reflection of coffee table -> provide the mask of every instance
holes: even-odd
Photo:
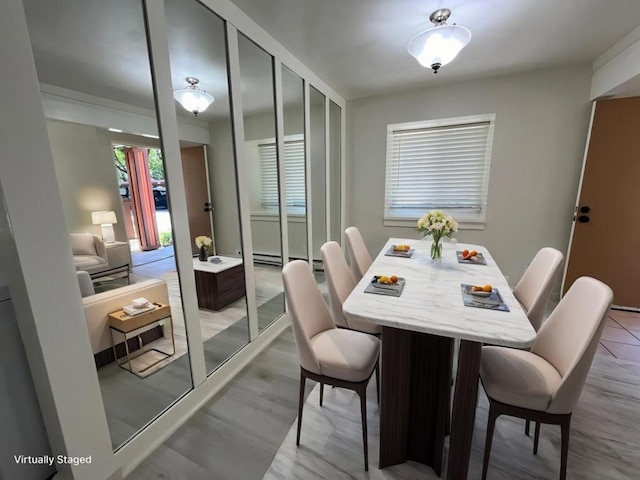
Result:
[[[214,310],[219,310],[245,295],[245,284],[244,271],[242,259],[238,258],[219,256],[221,263],[201,262],[196,258],[192,259],[195,273],[196,288],[199,307]]]

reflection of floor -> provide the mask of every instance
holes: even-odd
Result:
[[[148,265],[161,260],[172,258],[171,263],[173,264],[176,262],[173,258],[175,254],[173,244],[165,247],[161,247],[155,250],[145,251],[135,251],[132,249],[131,253],[133,266],[136,267],[144,265]]]
[[[161,478],[187,480],[207,480],[211,479],[242,480],[261,479],[296,417],[299,370],[296,349],[290,329],[284,333],[262,352],[225,387],[128,476],[126,480],[148,480]],[[307,395],[312,390],[309,385]]]
[[[101,368],[98,372],[109,426],[114,447],[119,446],[191,388],[191,381],[186,334],[177,273],[175,269],[174,257],[134,268],[132,276],[133,283],[150,278],[161,278],[167,282],[176,342],[176,354],[152,368],[152,374],[142,379],[134,376],[113,364]],[[208,374],[221,365],[224,361],[248,342],[248,324],[246,316],[246,302],[244,297],[218,312],[200,309],[201,331],[204,344],[206,367]],[[264,265],[255,265],[259,330],[263,329],[279,317],[284,310],[281,275],[279,267]],[[142,368],[160,358],[149,352],[133,363],[135,368]],[[317,277],[322,289],[326,290],[323,275]],[[161,348],[167,348],[166,340],[159,340]]]

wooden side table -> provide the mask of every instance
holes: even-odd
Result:
[[[144,378],[141,374],[158,363],[175,354],[175,340],[170,308],[168,305],[161,303],[154,303],[155,309],[133,316],[129,316],[122,310],[108,314],[108,321],[112,339],[114,355],[116,362],[120,367],[141,378]],[[164,327],[168,324],[171,330],[172,351],[170,353],[154,348],[143,349],[142,341],[139,335],[157,326],[162,326],[164,331]],[[138,371],[134,371],[130,361],[152,350],[164,355],[164,357],[150,365]],[[126,361],[120,362],[117,355],[115,335],[119,334],[124,340],[126,355]],[[132,357],[129,349],[128,340],[137,336],[140,349],[136,355]],[[128,364],[128,368],[124,367]]]

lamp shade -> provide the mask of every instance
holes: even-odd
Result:
[[[450,63],[469,42],[472,36],[470,30],[465,27],[457,25],[445,25],[447,24],[433,27],[418,34],[409,41],[407,48],[409,53],[417,59],[420,64],[427,68],[433,68],[435,72],[442,66]]]
[[[197,87],[199,80],[194,77],[188,77],[184,80],[190,85],[184,88],[174,91],[174,98],[188,111],[192,112],[195,116],[199,113],[207,109],[209,105],[215,101],[214,97],[205,91],[201,90]]]
[[[92,213],[92,224],[112,224],[117,223],[116,215],[114,211],[97,211]]]

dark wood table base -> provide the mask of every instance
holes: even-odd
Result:
[[[431,466],[437,475],[441,476],[444,444],[445,437],[451,432],[447,479],[466,479],[469,461],[477,396],[481,343],[462,341],[458,362],[458,372],[454,397],[453,416],[450,421],[451,392],[454,340],[450,338],[387,327],[383,327],[382,340],[382,379],[380,417],[380,456],[379,467],[383,468],[411,460]]]

